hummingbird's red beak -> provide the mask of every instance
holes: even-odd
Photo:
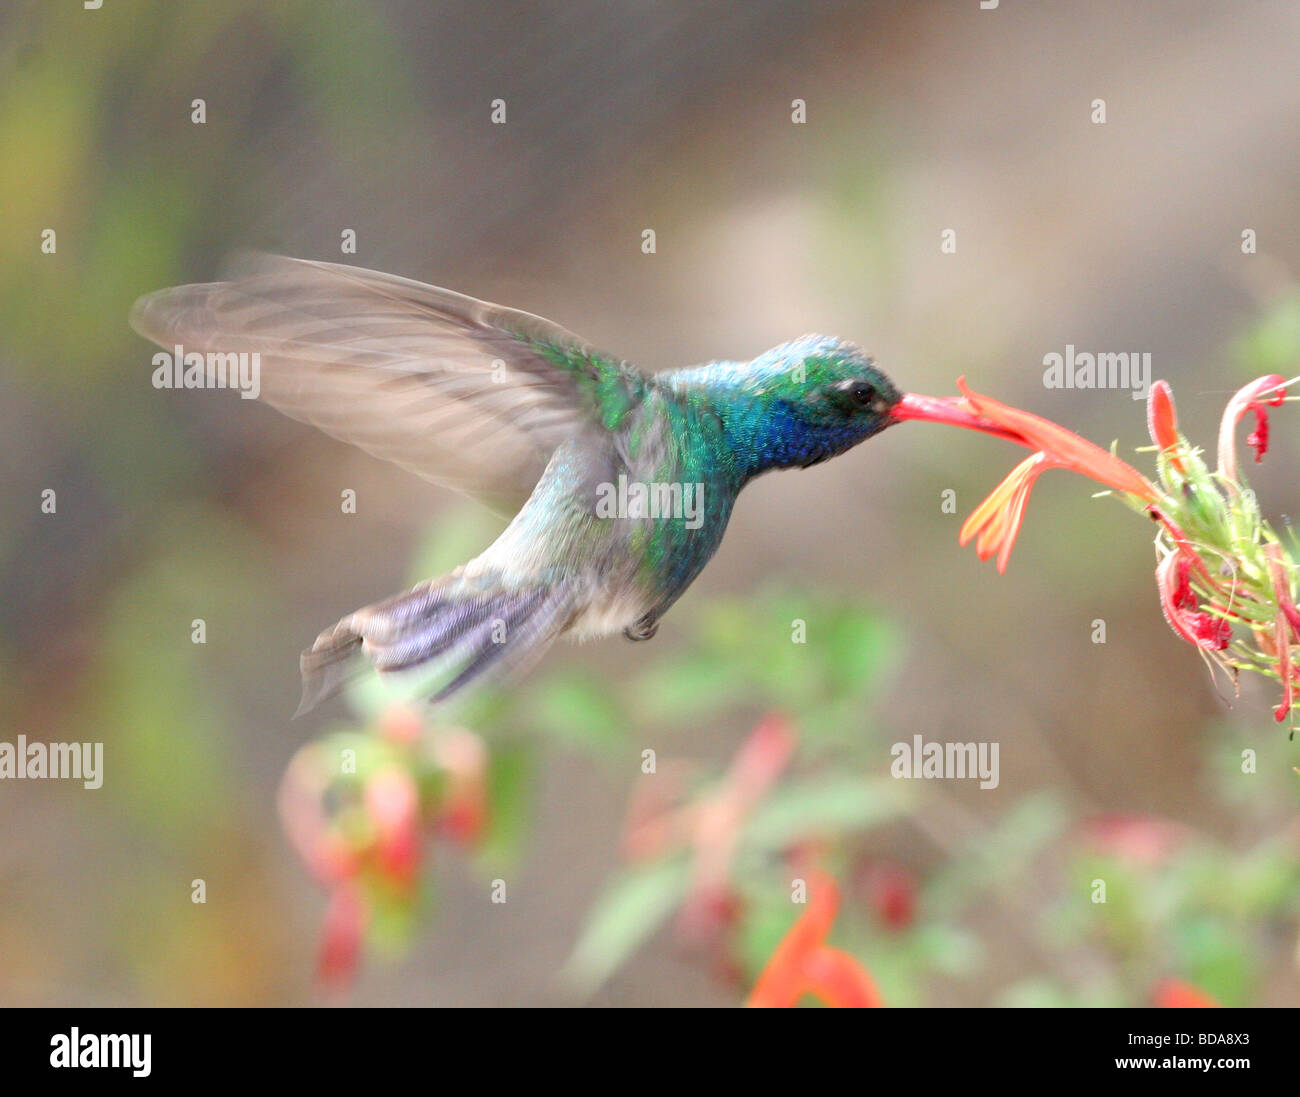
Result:
[[[1023,436],[973,412],[964,397],[933,397],[907,392],[891,409],[890,416],[892,421],[919,420],[945,424],[988,433],[1027,446],[1031,445]]]

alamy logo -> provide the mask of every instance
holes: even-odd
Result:
[[[1067,344],[1064,353],[1050,352],[1043,357],[1044,372],[1043,377],[1044,386],[1049,389],[1132,389],[1132,399],[1145,400],[1149,394],[1151,382],[1151,352],[1098,352],[1076,351],[1074,344]]]
[[[924,742],[921,735],[915,735],[911,743],[899,742],[892,746],[891,776],[902,779],[979,779],[981,789],[995,789],[999,783],[999,743]]]
[[[74,1026],[67,1034],[57,1034],[51,1037],[50,1066],[54,1068],[130,1068],[134,1077],[148,1077],[151,1072],[151,1034],[104,1034],[82,1033]]]
[[[702,500],[704,488],[703,483],[649,482],[629,481],[626,474],[620,473],[617,485],[606,481],[597,485],[596,516],[600,518],[659,519],[684,519],[685,528],[696,530],[702,525]]]
[[[0,779],[66,779],[81,780],[85,789],[99,789],[103,784],[103,743],[50,743],[36,741],[29,744],[25,735],[20,734],[16,743],[0,742]]]
[[[211,352],[185,351],[182,345],[178,344],[170,351],[160,351],[154,354],[151,361],[155,368],[151,378],[155,389],[237,389],[243,399],[255,399],[260,393],[260,352]]]

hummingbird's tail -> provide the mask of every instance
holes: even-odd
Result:
[[[300,658],[303,692],[298,715],[330,696],[364,668],[366,658],[379,672],[405,677],[433,703],[445,701],[472,683],[510,678],[530,667],[573,618],[576,603],[566,582],[541,582],[526,586],[506,586],[496,577],[479,577],[473,580],[455,576],[431,581],[352,613],[324,632]]]

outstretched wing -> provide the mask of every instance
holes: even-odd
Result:
[[[539,317],[396,276],[338,264],[256,254],[231,281],[175,287],[141,297],[132,310],[131,323],[137,332],[169,350],[180,344],[186,351],[260,354],[260,397],[282,412],[428,479],[472,496],[506,514],[524,503],[558,443],[586,432],[614,430],[641,395],[645,376]]]

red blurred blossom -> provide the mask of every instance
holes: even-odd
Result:
[[[1235,431],[1242,418],[1252,410],[1256,415],[1256,428],[1247,438],[1247,442],[1255,451],[1256,464],[1261,462],[1268,446],[1268,420],[1265,405],[1279,407],[1284,400],[1288,382],[1278,374],[1270,374],[1257,379],[1237,392],[1229,402],[1222,418],[1218,440],[1218,471],[1234,489],[1238,478],[1235,445]]]
[[[1090,819],[1084,823],[1082,828],[1085,841],[1098,852],[1140,864],[1155,865],[1164,861],[1186,840],[1188,833],[1184,827],[1170,821],[1143,814],[1109,814]]]
[[[444,772],[446,780],[438,810],[437,825],[448,835],[464,843],[471,843],[481,838],[486,828],[488,813],[488,753],[481,738],[472,732],[457,727],[440,731],[433,739],[432,750],[433,758]]]
[[[1162,1008],[1218,1008],[1221,1004],[1197,987],[1180,979],[1163,979],[1153,991],[1153,1001],[1156,1006]]]
[[[371,832],[361,841],[332,826],[323,805],[330,777],[315,751],[309,750],[296,756],[285,776],[280,793],[280,808],[287,836],[318,881],[330,891],[318,954],[318,976],[322,982],[336,988],[348,984],[356,973],[371,907],[366,892],[368,879],[407,894],[413,893],[422,855],[418,791],[410,774],[396,766],[387,766],[374,773],[362,788],[362,807]]]
[[[389,766],[377,771],[367,780],[364,791],[364,801],[368,817],[375,830],[372,850],[375,866],[382,878],[404,889],[413,885],[419,868],[422,848],[418,789],[414,779],[408,771],[396,766]]]
[[[658,763],[654,780],[637,783],[630,798],[621,846],[623,857],[631,861],[643,861],[663,858],[689,842],[691,833],[691,815],[679,806],[686,796],[688,780],[695,767],[683,761],[667,759]]]
[[[780,715],[765,715],[738,750],[724,777],[692,804],[677,805],[669,792],[678,782],[667,773],[668,786],[634,798],[623,846],[625,856],[638,859],[665,856],[686,846],[694,854],[690,887],[679,918],[679,928],[686,936],[700,939],[711,935],[734,916],[737,910],[731,883],[731,863],[745,823],[789,765],[798,739],[792,723]]]
[[[870,866],[864,875],[865,892],[868,903],[879,922],[890,930],[900,931],[909,927],[914,921],[917,903],[917,890],[915,876],[905,868],[892,862],[879,862]]]
[[[324,808],[324,798],[330,777],[318,764],[318,753],[314,748],[299,752],[292,760],[282,780],[279,792],[278,805],[287,837],[312,874],[322,884],[330,886],[355,874],[360,866],[360,859],[353,844],[330,827]]]
[[[340,774],[331,748],[319,743],[303,749],[292,760],[280,787],[279,807],[287,836],[315,878],[330,892],[320,949],[319,972],[322,980],[337,986],[354,974],[374,901],[410,903],[416,898],[427,829],[434,827],[468,842],[481,836],[487,819],[486,751],[479,737],[461,729],[439,729],[427,735],[421,712],[411,706],[396,704],[386,708],[376,724],[377,737],[391,745],[376,767],[360,776],[360,786],[337,812],[326,810]],[[421,782],[432,761],[442,779],[435,803],[422,796]]]
[[[349,881],[334,888],[329,901],[318,952],[317,975],[322,983],[333,988],[339,988],[350,984],[357,970],[367,919],[367,909],[357,886]]]
[[[829,947],[825,942],[838,912],[839,894],[837,884],[829,874],[818,871],[811,874],[806,908],[775,950],[757,981],[746,1004],[758,1008],[792,1008],[805,994],[817,997],[833,1008],[867,1008],[884,1006],[879,993],[869,974],[852,954]]]
[[[792,725],[783,717],[770,714],[759,723],[739,749],[718,787],[691,810],[691,844],[695,854],[691,886],[680,916],[680,927],[689,935],[706,935],[735,909],[729,899],[731,862],[745,823],[789,765],[798,739]]]
[[[385,707],[377,722],[376,729],[379,737],[401,747],[412,748],[420,741],[424,731],[425,721],[420,709],[413,704],[400,702],[392,702]]]

